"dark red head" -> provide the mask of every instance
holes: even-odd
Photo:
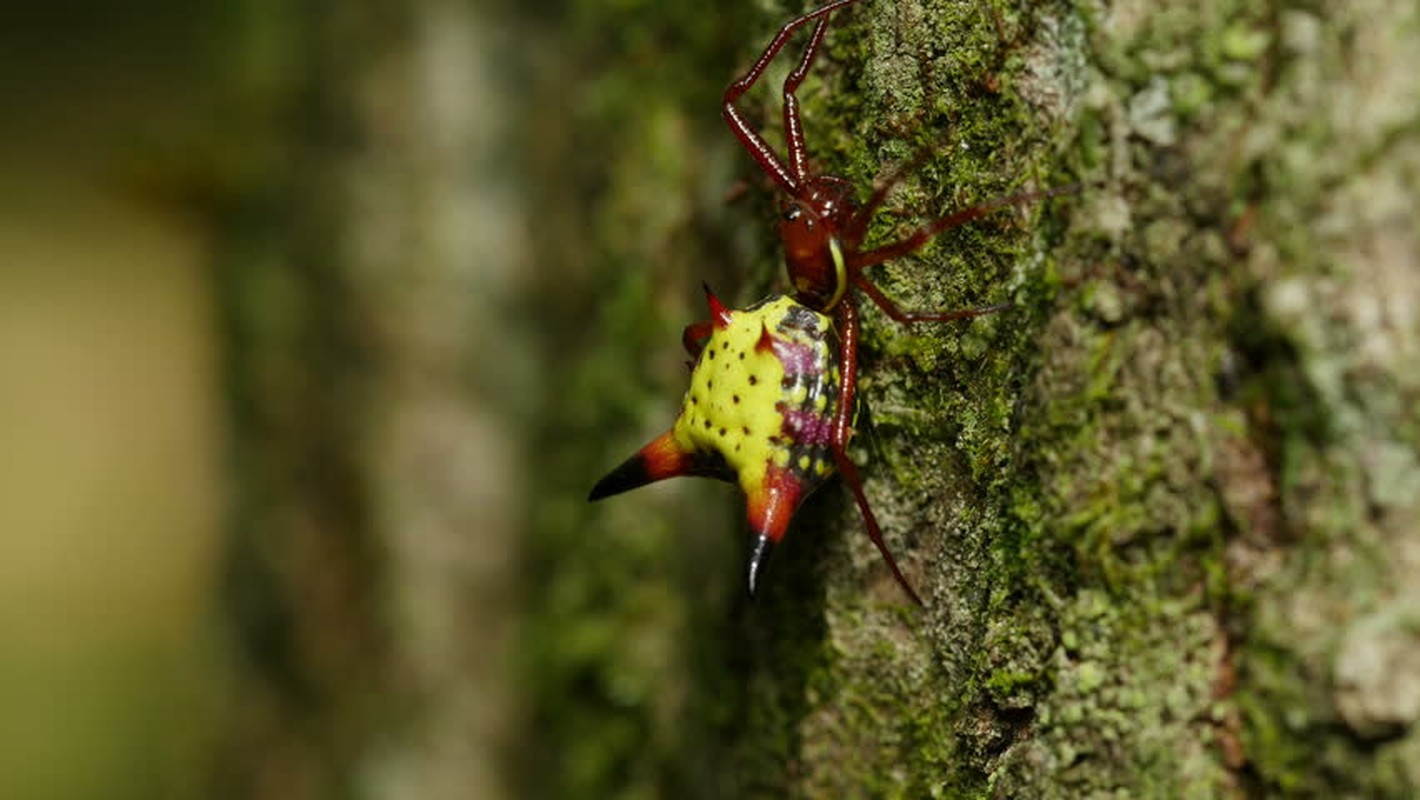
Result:
[[[805,181],[792,196],[782,204],[779,232],[784,245],[787,271],[796,300],[824,313],[837,304],[847,287],[848,279],[844,248],[856,246],[856,242],[843,242],[840,237],[858,209],[850,187],[844,180],[829,176],[816,176]]]

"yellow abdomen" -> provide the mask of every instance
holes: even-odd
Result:
[[[677,446],[688,452],[719,455],[750,497],[764,489],[771,467],[797,480],[802,498],[834,471],[830,445],[833,419],[837,411],[839,372],[831,319],[784,295],[747,309],[729,312],[729,323],[714,328],[698,358],[673,433]]]

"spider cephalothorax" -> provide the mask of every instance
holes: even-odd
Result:
[[[686,327],[682,342],[696,359],[681,415],[674,426],[596,484],[590,499],[595,500],[657,480],[678,475],[698,475],[737,481],[747,496],[749,521],[757,537],[749,567],[749,587],[754,592],[767,552],[783,537],[790,518],[802,499],[835,470],[842,474],[862,515],[870,537],[906,594],[921,603],[888,549],[846,448],[853,433],[859,317],[854,289],[862,292],[893,320],[906,323],[965,319],[997,311],[1006,305],[941,312],[903,312],[863,273],[867,268],[913,253],[942,231],[1019,202],[1067,192],[1073,188],[1019,194],[955,212],[929,222],[901,240],[865,250],[862,245],[870,220],[886,199],[893,181],[880,184],[859,204],[851,184],[838,177],[816,174],[810,168],[795,93],[807,74],[825,34],[830,13],[859,0],[836,0],[783,26],[747,73],[726,89],[722,111],[727,124],[756,163],[785,195],[778,225],[791,292],[742,311],[730,311],[708,294],[712,319]],[[809,22],[816,23],[800,60],[782,84],[786,160],[782,160],[742,116],[734,103],[752,87],[792,35]]]

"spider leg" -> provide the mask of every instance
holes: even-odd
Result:
[[[962,309],[944,312],[904,312],[880,289],[863,275],[858,273],[853,276],[853,283],[861,290],[886,314],[892,319],[900,323],[939,322],[975,317],[997,312],[1009,308],[1011,304],[1006,303],[971,309]]]
[[[865,523],[870,538],[883,557],[896,580],[910,598],[919,606],[924,605],[901,571],[885,542],[880,528],[868,502],[856,467],[848,456],[847,445],[852,433],[852,419],[856,381],[856,358],[859,329],[856,305],[848,299],[837,306],[840,363],[839,388],[839,403],[833,422],[831,437],[831,448],[836,466],[853,495]]]
[[[873,217],[885,201],[890,192],[909,174],[916,172],[935,152],[929,148],[925,148],[909,161],[896,168],[885,178],[877,182],[870,197],[853,215],[839,237],[853,249],[861,242]]]
[[[799,178],[778,157],[764,140],[748,123],[733,104],[755,84],[768,65],[797,30],[809,22],[824,19],[834,11],[859,0],[835,0],[826,5],[786,23],[778,32],[749,71],[729,85],[724,93],[722,115],[736,137],[764,172],[772,178],[782,191],[793,194],[800,184]],[[785,83],[785,97],[792,97],[792,92],[802,78],[822,36],[824,26],[820,23],[799,66]],[[791,164],[795,158],[803,160],[801,127],[797,123],[797,100],[793,112],[796,132],[785,136],[797,136],[800,154],[795,157],[791,138]],[[790,112],[786,109],[786,124]]]
[[[904,239],[895,243],[856,253],[848,259],[848,269],[855,271],[907,255],[919,249],[939,233],[977,219],[998,210],[1017,204],[1077,192],[1080,188],[1078,183],[1046,190],[1020,193],[1004,197],[973,207],[961,210],[926,224]]]
[[[818,22],[796,68],[786,77],[783,87],[783,112],[786,146],[790,171],[795,181],[801,183],[807,178],[807,150],[804,138],[798,102],[795,93],[807,74],[826,32],[829,18],[824,16]]]

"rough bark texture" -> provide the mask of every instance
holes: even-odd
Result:
[[[777,276],[772,200],[717,117],[719,91],[800,6],[585,2],[503,11],[530,32],[517,49],[537,265],[525,313],[538,319],[538,346],[518,354],[516,326],[436,346],[402,329],[469,335],[456,306],[483,278],[401,288],[379,258],[442,264],[384,226],[483,212],[365,178],[403,174],[453,132],[357,103],[334,117],[346,151],[317,140],[336,201],[300,224],[295,251],[345,294],[271,283],[314,343],[318,371],[286,386],[240,371],[268,391],[315,391],[290,407],[306,449],[255,465],[281,490],[243,498],[262,522],[235,552],[261,564],[277,547],[306,568],[256,570],[281,635],[266,643],[250,605],[240,616],[264,674],[260,750],[364,780],[419,772],[417,752],[493,752],[457,737],[453,699],[497,690],[497,673],[478,682],[482,629],[457,619],[480,612],[487,573],[415,569],[427,547],[486,551],[459,510],[488,486],[462,469],[420,473],[419,430],[457,454],[484,429],[466,419],[469,363],[490,387],[524,365],[550,388],[518,414],[497,406],[537,470],[524,476],[524,605],[516,668],[524,722],[515,797],[1411,796],[1420,789],[1420,245],[1416,211],[1420,181],[1420,18],[1413,2],[1007,3],[869,0],[839,15],[800,101],[817,165],[864,186],[922,152],[932,152],[873,230],[882,242],[924,218],[1023,189],[1081,182],[1080,194],[1013,210],[944,234],[929,250],[880,270],[880,285],[909,309],[956,308],[1011,300],[1012,310],[966,324],[903,328],[868,310],[859,385],[868,409],[855,447],[888,539],[928,606],[909,608],[869,542],[847,493],[833,485],[805,505],[758,601],[742,601],[739,499],[687,480],[586,507],[591,481],[668,424],[685,381],[678,329],[697,316],[700,279],[740,304],[770,291]],[[360,25],[374,39],[327,53],[408,48],[420,25]],[[774,131],[784,63],[743,106]],[[364,13],[345,3],[311,23],[333,31]],[[361,233],[346,249],[326,250],[330,229]],[[396,612],[416,605],[448,624],[427,626]],[[750,179],[742,202],[723,200],[736,175]],[[413,104],[404,81],[381,101]],[[320,413],[335,395],[357,410]]]

